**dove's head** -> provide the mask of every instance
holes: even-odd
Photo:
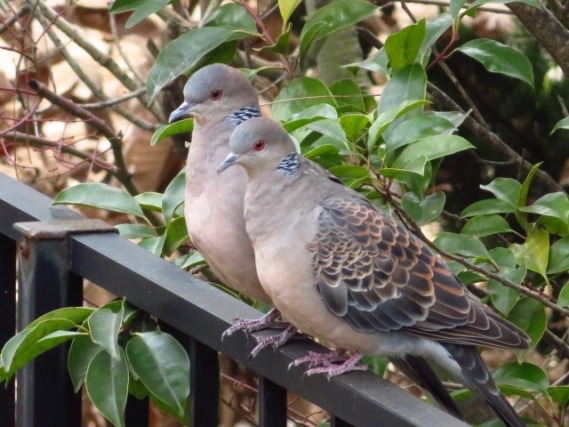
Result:
[[[227,117],[243,108],[248,107],[258,108],[258,99],[256,91],[241,71],[224,64],[217,63],[203,67],[191,76],[184,87],[184,102],[170,114],[169,121],[170,123],[193,115],[197,123],[204,122],[210,119],[218,119]]]
[[[266,118],[253,118],[238,126],[232,134],[230,138],[229,144],[231,151],[225,160],[218,168],[218,173],[222,172],[231,166],[236,164],[242,166],[250,176],[256,172],[267,170],[270,171],[274,170],[281,161],[289,154],[297,151],[294,143],[291,138],[282,126],[276,121]]]

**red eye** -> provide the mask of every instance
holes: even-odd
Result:
[[[222,95],[222,91],[220,90],[212,90],[210,93],[210,98],[214,100],[216,100],[220,99]]]
[[[253,148],[255,149],[253,150],[259,151],[263,150],[265,146],[265,141],[263,140],[259,140],[255,142]]]

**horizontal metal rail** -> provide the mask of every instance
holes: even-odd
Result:
[[[261,378],[259,382],[260,426],[285,426],[286,402],[286,390],[295,393],[332,413],[332,426],[441,426],[452,427],[466,424],[369,372],[353,372],[336,377],[329,381],[323,376],[303,377],[303,368],[288,369],[290,362],[310,351],[322,351],[322,347],[309,339],[294,340],[276,351],[264,350],[256,358],[248,359],[249,353],[255,345],[254,338],[237,333],[221,342],[221,333],[230,326],[235,318],[255,318],[261,316],[260,312],[115,234],[72,234],[68,237],[69,275],[89,280],[115,294],[126,298],[130,303],[155,316],[176,330],[176,335],[187,348],[192,365],[191,392],[193,425],[203,427],[216,425],[219,378],[218,351],[257,373]],[[14,265],[16,241],[20,236],[12,224],[24,221],[80,220],[84,217],[66,208],[52,206],[52,200],[30,188],[0,173],[0,346],[14,333],[16,313],[14,291],[16,282]],[[0,425],[11,425],[15,411],[13,387],[6,389],[0,386]],[[51,389],[42,399],[48,400],[59,393]],[[140,426],[140,419],[130,421],[127,413],[127,424]],[[28,425],[47,426],[45,422]]]

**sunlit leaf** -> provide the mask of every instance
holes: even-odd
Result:
[[[538,301],[532,298],[524,297],[516,304],[509,314],[508,319],[523,330],[530,336],[531,340],[530,348],[533,348],[540,341],[547,326],[547,317],[544,306]],[[526,350],[520,351],[523,355]]]
[[[193,129],[194,119],[192,118],[187,118],[173,123],[168,125],[162,126],[155,131],[151,139],[150,145],[153,146],[165,139],[171,136],[182,134],[187,134],[191,133]]]
[[[418,225],[422,225],[427,224],[439,217],[444,207],[446,197],[443,192],[436,192],[426,196],[421,201],[415,193],[409,192],[402,197],[401,202],[402,206],[406,211]]]
[[[389,59],[389,63],[394,72],[416,62],[419,51],[425,37],[425,20],[421,19],[415,24],[407,26],[401,30],[389,36],[385,43],[385,50]]]

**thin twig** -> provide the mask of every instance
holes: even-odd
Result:
[[[132,195],[137,195],[139,192],[132,181],[132,176],[127,170],[124,161],[121,144],[122,138],[104,121],[89,111],[81,107],[75,103],[53,92],[45,85],[35,80],[30,80],[29,86],[42,97],[47,99],[51,102],[70,114],[87,121],[87,123],[95,129],[110,142],[117,168],[115,175],[128,192]]]
[[[0,35],[1,35],[9,28],[17,22],[20,18],[24,16],[31,11],[31,9],[28,5],[24,5],[9,18],[1,24],[0,25]]]

